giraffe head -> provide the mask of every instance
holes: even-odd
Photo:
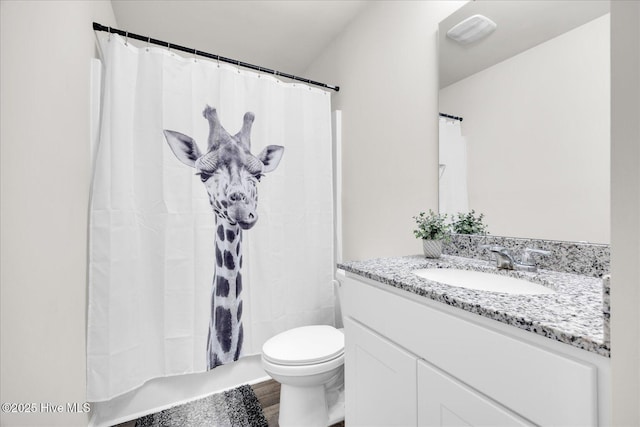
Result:
[[[209,122],[209,133],[207,150],[203,155],[194,140],[188,136],[175,131],[164,130],[164,134],[172,151],[181,162],[195,168],[207,190],[210,202],[216,215],[232,224],[237,224],[243,229],[250,229],[257,221],[257,183],[265,173],[273,171],[277,166],[283,154],[284,147],[270,144],[255,157],[250,151],[250,134],[254,116],[250,111],[245,114],[242,128],[237,134],[232,136],[222,127],[215,109],[208,106],[203,110],[203,115]]]

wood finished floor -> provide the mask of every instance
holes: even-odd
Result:
[[[261,406],[269,427],[277,427],[278,425],[280,394],[280,384],[273,380],[269,380],[253,385],[252,388]]]
[[[278,427],[279,406],[280,400],[280,384],[273,380],[269,380],[253,385],[252,388],[261,406],[269,427]],[[135,420],[120,424],[113,427],[135,427]],[[345,427],[344,421],[333,425],[330,427]]]

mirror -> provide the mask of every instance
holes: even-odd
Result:
[[[507,1],[479,0],[466,4],[439,24],[439,113],[463,119],[440,118],[440,213],[466,212],[472,209],[484,215],[490,234],[541,239],[609,243],[610,119],[609,1]],[[486,16],[497,24],[497,30],[480,40],[463,46],[446,36],[448,30],[465,19],[478,14]]]

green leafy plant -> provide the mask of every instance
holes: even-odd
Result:
[[[448,241],[450,238],[450,225],[446,223],[447,218],[447,214],[437,214],[430,210],[429,213],[421,212],[416,216],[413,217],[415,220],[418,227],[414,232],[415,237],[419,239],[432,240],[443,240]]]
[[[474,209],[470,212],[466,213],[457,213],[457,218],[453,218],[451,226],[454,233],[461,234],[488,234],[487,227],[483,222],[484,214],[480,213],[477,217]]]

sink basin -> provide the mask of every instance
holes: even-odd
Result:
[[[427,269],[414,270],[413,273],[422,278],[453,286],[462,287],[469,289],[515,294],[551,294],[556,292],[554,290],[539,284],[533,283],[526,280],[508,276],[476,271],[456,269],[440,268],[431,268]]]

